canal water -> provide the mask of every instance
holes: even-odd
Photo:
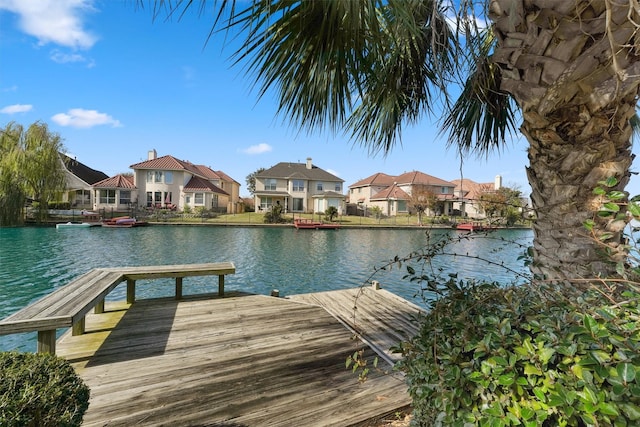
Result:
[[[448,243],[429,265],[420,262],[411,264],[416,269],[425,268],[444,277],[451,273],[457,273],[460,279],[472,278],[506,283],[525,280],[516,273],[527,274],[527,269],[521,256],[532,241],[532,232],[528,230],[498,230],[485,236],[464,234],[454,230],[388,229],[297,230],[292,227],[220,226],[151,226],[123,229],[94,227],[88,228],[19,227],[15,228],[0,228],[0,319],[7,316],[93,268],[146,265],[179,264],[230,261],[236,265],[236,274],[227,276],[224,289],[269,295],[276,288],[281,296],[356,287],[373,280],[379,281],[384,288],[420,305],[425,305],[420,286],[405,279],[406,267],[387,266],[396,256],[402,258],[416,251],[422,251],[444,238]],[[143,298],[174,295],[174,280],[140,281],[136,291],[138,297]],[[0,351],[14,350],[35,351],[35,333],[0,336]],[[215,291],[217,278],[185,278],[184,294]],[[123,283],[108,298],[124,301],[126,288]]]

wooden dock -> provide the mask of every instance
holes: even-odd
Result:
[[[224,298],[215,296],[135,301],[133,305],[107,302],[104,314],[87,314],[84,335],[64,334],[57,343],[57,354],[68,359],[91,389],[90,405],[84,419],[84,426],[125,426],[138,425],[171,426],[338,426],[367,425],[367,420],[395,412],[411,404],[403,377],[384,361],[397,357],[385,352],[389,346],[411,335],[416,329],[410,319],[420,311],[417,307],[385,291],[366,288],[357,301],[357,314],[353,323],[354,297],[359,290],[334,291],[283,298],[227,292]],[[346,357],[360,347],[365,349],[365,357],[370,361],[380,352],[379,369],[372,369],[364,384],[345,365]],[[371,348],[354,339],[354,330],[365,339],[371,339]]]

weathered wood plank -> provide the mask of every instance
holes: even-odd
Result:
[[[376,289],[369,287],[362,287],[337,292],[332,291],[295,295],[288,298],[295,300],[324,307],[327,311],[346,324],[362,339],[390,363],[399,360],[400,355],[391,352],[390,348],[402,341],[408,340],[418,332],[418,325],[416,320],[423,312],[421,308],[383,289]]]
[[[68,333],[58,341],[58,354],[68,358],[91,389],[91,402],[83,425],[199,425],[288,426],[349,426],[410,404],[403,378],[373,369],[367,382],[361,384],[345,365],[346,357],[360,345],[352,340],[352,333],[323,308],[291,300],[261,296],[234,296],[230,293],[226,298],[177,300],[171,299],[139,301],[110,321],[114,328],[107,332],[105,318],[115,314],[87,315],[85,335],[75,337]],[[364,355],[371,361],[375,354],[368,348]],[[391,368],[382,361],[381,367]]]
[[[127,279],[139,280],[144,279],[182,277],[217,275],[235,274],[235,265],[231,262],[221,262],[217,263],[185,264],[171,265],[149,266],[126,267],[108,268],[102,269],[106,271],[115,271],[123,273]]]
[[[83,275],[66,286],[49,294],[32,304],[0,321],[0,334],[8,334],[38,330],[63,328],[70,327],[77,322],[100,301],[119,284],[122,279],[122,274],[93,270]]]

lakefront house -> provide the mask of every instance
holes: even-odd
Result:
[[[395,176],[382,173],[376,173],[349,186],[349,214],[367,215],[367,211],[373,207],[379,208],[382,215],[389,216],[412,213],[411,206],[411,197],[419,192],[433,194],[438,202],[428,213],[432,215],[449,215],[453,209],[453,205],[455,184],[451,182],[417,171],[412,171]]]
[[[73,209],[84,209],[88,210],[93,209],[96,200],[94,196],[93,185],[109,177],[105,173],[91,168],[75,159],[60,153],[60,158],[65,170],[65,190],[61,197],[61,201],[65,202],[69,202],[69,206]]]
[[[284,213],[290,212],[309,213],[324,213],[326,209],[332,206],[336,208],[341,215],[344,211],[344,195],[342,195],[344,180],[314,165],[311,158],[307,158],[305,163],[299,163],[281,162],[270,168],[255,174],[255,187],[254,196],[256,211],[270,210],[273,206],[282,205]]]
[[[241,213],[242,204],[239,195],[240,184],[221,171],[215,171],[204,165],[197,165],[185,160],[181,160],[169,155],[158,157],[156,150],[150,150],[146,161],[140,162],[130,166],[133,171],[133,180],[136,190],[136,200],[137,206],[152,208],[161,208],[179,210],[191,209],[200,207],[220,213]]]

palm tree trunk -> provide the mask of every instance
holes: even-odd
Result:
[[[527,170],[532,192],[531,199],[538,219],[534,222],[534,261],[531,271],[540,278],[566,280],[615,276],[617,263],[627,256],[626,248],[619,244],[626,221],[598,217],[597,212],[601,204],[600,197],[593,192],[598,183],[614,176],[619,182],[613,189],[622,190],[628,182],[632,158],[630,138],[631,128],[627,121],[635,112],[635,104],[631,96],[632,102],[591,115],[585,106],[561,109],[543,119],[536,115],[526,115],[522,130],[530,143],[529,154],[530,166]],[[594,234],[589,233],[584,226],[585,220],[595,220]],[[612,233],[606,248],[600,238],[605,233]]]
[[[598,183],[612,177],[618,179],[617,190],[623,190],[629,180],[632,159],[630,138],[632,131],[629,119],[635,114],[640,82],[640,57],[637,41],[638,12],[627,2],[577,0],[546,2],[541,6],[537,0],[491,0],[490,13],[498,43],[492,60],[499,65],[502,74],[501,89],[511,94],[521,108],[524,120],[521,129],[530,144],[528,176],[532,189],[532,202],[537,218],[534,227],[534,262],[531,271],[543,279],[564,281],[578,279],[616,276],[616,264],[626,258],[625,246],[619,244],[621,231],[627,221],[599,217],[600,199],[592,192]],[[595,221],[594,235],[590,235],[583,223],[591,218]],[[609,232],[614,234],[607,249],[599,239]]]

